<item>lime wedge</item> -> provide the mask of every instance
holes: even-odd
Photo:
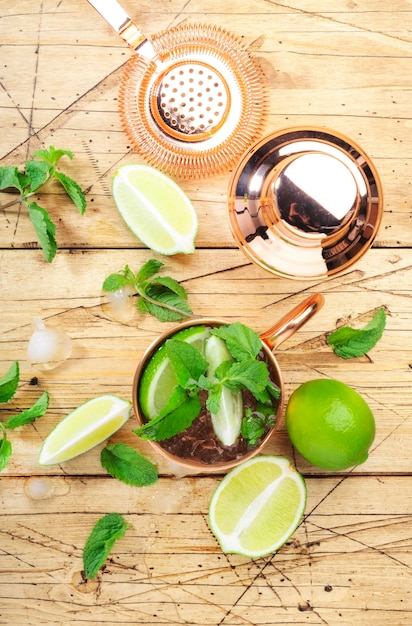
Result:
[[[167,355],[164,343],[153,355],[147,364],[142,375],[139,388],[139,403],[142,411],[146,418],[150,420],[156,417],[167,404],[178,381],[170,361]],[[205,342],[210,333],[209,328],[200,325],[189,327],[174,334],[173,338],[190,343],[204,355],[204,348]]]
[[[225,553],[236,553],[253,558],[257,558],[271,554],[280,548],[292,535],[302,520],[306,503],[306,485],[303,477],[290,463],[287,458],[274,456],[258,456],[245,462],[229,472],[220,483],[212,497],[209,509],[209,525]]]
[[[179,253],[192,253],[195,248],[195,240],[198,228],[198,218],[195,210],[191,202],[179,185],[166,175],[154,168],[143,164],[131,164],[119,167],[114,176],[112,186],[112,191],[115,202],[119,211],[129,228],[146,246],[159,253],[166,255],[171,255]]]
[[[131,403],[114,395],[107,394],[93,398],[78,407],[59,422],[43,442],[38,461],[40,465],[51,465],[64,462],[85,452],[108,438],[126,422],[130,415]]]
[[[220,400],[219,412],[211,414],[213,428],[216,435],[223,445],[228,446],[233,445],[239,436],[240,432],[243,415],[243,399],[241,391],[233,392],[223,385]],[[208,362],[207,376],[213,381],[217,380],[214,375],[218,366],[225,361],[234,361],[228,349],[224,340],[212,334],[206,342],[205,351],[205,357]]]

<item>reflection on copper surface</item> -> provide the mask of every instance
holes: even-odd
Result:
[[[239,246],[249,258],[266,269],[278,275],[294,278],[322,278],[343,270],[357,260],[371,245],[379,227],[383,207],[381,187],[376,171],[364,153],[347,139],[321,129],[292,129],[274,134],[262,140],[247,152],[232,177],[229,189],[229,212],[232,231]]]
[[[298,155],[282,170],[275,183],[274,193],[276,202],[283,217],[290,223],[307,232],[327,232],[335,229],[340,226],[344,218],[354,210],[357,193],[356,182],[349,168],[339,160],[329,155],[311,151],[302,155]]]

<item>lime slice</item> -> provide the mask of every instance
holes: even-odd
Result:
[[[243,399],[241,391],[233,392],[226,387],[222,387],[222,392],[220,398],[220,405],[217,413],[211,413],[212,425],[216,435],[223,445],[228,446],[233,445],[239,436],[240,432],[243,415]],[[224,340],[212,334],[206,342],[205,349],[205,357],[208,362],[207,376],[213,381],[217,380],[214,375],[215,371],[219,365],[225,361],[234,361],[228,349]]]
[[[212,497],[209,509],[209,525],[225,553],[237,553],[253,558],[265,556],[274,552],[288,540],[302,520],[306,502],[306,485],[304,479],[290,463],[287,458],[274,456],[257,456],[232,469],[221,481]]]
[[[179,253],[192,253],[195,248],[194,244],[198,228],[198,218],[192,203],[182,189],[173,180],[156,169],[142,164],[131,164],[119,167],[113,178],[112,191],[115,202],[120,213],[131,230],[146,246],[159,253],[166,255],[171,255]]]
[[[145,368],[142,375],[139,388],[139,403],[142,411],[146,418],[150,420],[156,417],[167,404],[171,396],[174,389],[178,383],[177,378],[166,352],[165,344],[162,344],[156,351],[151,358]],[[190,343],[204,355],[204,348],[205,342],[210,333],[210,329],[202,325],[189,327],[174,334],[173,338]]]
[[[52,465],[66,461],[87,451],[102,442],[114,433],[126,422],[130,415],[131,403],[114,395],[107,394],[93,398],[78,407],[58,423],[43,442],[38,461],[40,465]]]

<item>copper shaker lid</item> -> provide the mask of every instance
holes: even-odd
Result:
[[[383,208],[382,190],[378,175],[368,156],[355,144],[343,135],[321,128],[299,128],[278,131],[260,140],[245,153],[233,174],[229,185],[228,202],[230,222],[234,237],[239,246],[250,259],[265,269],[279,276],[297,279],[316,279],[328,277],[346,269],[361,257],[372,244],[380,225]]]

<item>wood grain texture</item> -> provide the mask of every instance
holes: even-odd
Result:
[[[278,348],[277,357],[284,377],[286,399],[301,382],[319,377],[334,377],[356,388],[372,406],[378,431],[367,463],[350,471],[332,475],[310,466],[292,449],[283,424],[265,451],[289,457],[307,479],[308,499],[304,521],[290,541],[273,556],[253,561],[237,555],[223,555],[207,524],[208,503],[220,476],[182,476],[133,434],[134,417],[110,439],[135,446],[157,464],[162,478],[151,488],[131,488],[108,476],[100,464],[100,446],[65,464],[42,468],[36,463],[41,443],[58,420],[89,397],[108,391],[130,399],[134,371],[143,352],[164,326],[152,318],[137,315],[125,325],[110,319],[100,291],[104,277],[128,264],[135,269],[154,255],[131,234],[119,216],[110,193],[112,175],[120,164],[141,161],[124,136],[117,112],[118,83],[131,51],[85,0],[20,0],[0,3],[0,165],[23,164],[37,148],[52,145],[72,150],[76,158],[60,162],[64,171],[78,181],[87,194],[88,206],[82,218],[57,187],[50,186],[40,198],[56,224],[59,252],[51,265],[44,261],[24,206],[7,206],[12,196],[0,192],[0,377],[16,358],[21,364],[21,380],[15,397],[0,409],[1,421],[32,404],[44,389],[50,392],[50,407],[45,416],[31,425],[9,432],[14,454],[0,478],[0,624],[63,626],[130,624],[214,626],[337,625],[409,626],[411,622],[412,514],[411,478],[412,420],[412,251],[411,172],[412,156],[410,97],[412,4],[406,0],[324,1],[208,0],[122,3],[147,36],[186,21],[212,22],[236,34],[258,59],[269,83],[270,101],[264,133],[297,125],[326,127],[350,136],[371,157],[381,177],[384,194],[384,218],[372,249],[350,270],[326,281],[291,281],[274,277],[251,264],[232,241],[225,203],[231,172],[205,180],[179,180],[193,202],[200,218],[196,254],[163,258],[165,272],[184,284],[195,313],[241,321],[262,332],[309,293],[323,292],[325,307],[301,330]],[[29,367],[25,356],[33,315],[41,315],[50,326],[65,330],[73,339],[73,355],[61,368],[42,374]],[[120,512],[131,525],[94,581],[84,580],[81,550],[94,523],[107,512]],[[327,345],[327,335],[343,322],[362,327],[382,305],[387,313],[387,326],[380,342],[366,357],[341,361]],[[50,497],[37,501],[28,496],[28,480],[46,479]]]

